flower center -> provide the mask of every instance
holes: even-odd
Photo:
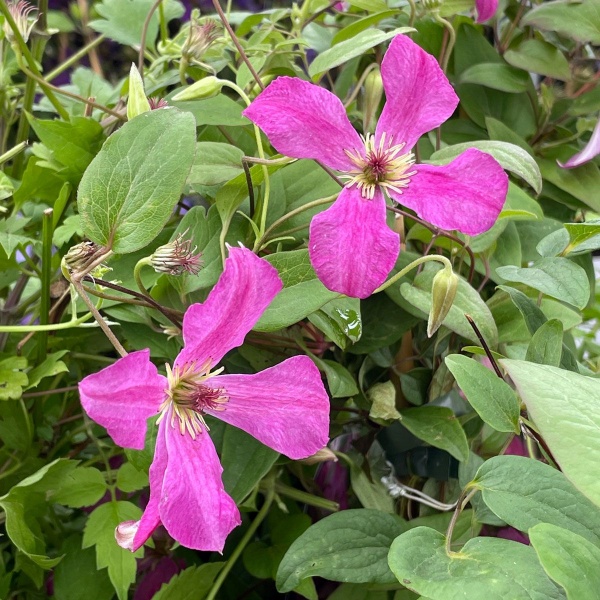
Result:
[[[172,369],[166,364],[168,382],[169,386],[165,391],[166,397],[160,408],[161,413],[158,422],[162,420],[169,407],[171,407],[171,427],[175,426],[176,419],[179,419],[180,431],[182,435],[187,431],[193,439],[205,429],[209,430],[203,416],[207,410],[220,411],[225,410],[225,405],[229,400],[223,389],[210,387],[204,383],[209,378],[222,372],[223,368],[210,373],[210,360],[199,367],[195,362],[185,364],[181,367],[176,366]]]
[[[393,145],[393,136],[387,140],[384,132],[376,145],[374,135],[368,133],[363,139],[365,147],[364,154],[356,150],[345,150],[346,154],[356,167],[341,177],[348,179],[348,186],[356,184],[364,198],[373,199],[377,186],[391,189],[397,193],[401,194],[403,188],[407,187],[410,182],[410,177],[414,175],[417,171],[410,170],[415,161],[413,152],[400,153],[406,144],[402,143]]]

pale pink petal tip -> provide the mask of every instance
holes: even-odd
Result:
[[[498,0],[476,0],[475,5],[477,16],[476,23],[482,23],[492,18],[495,14],[497,10],[498,6]]]
[[[560,167],[568,169],[574,168],[590,161],[600,154],[600,119],[599,119],[593,131],[591,138],[585,147],[579,152],[574,155],[564,163],[557,161]]]
[[[258,125],[265,133],[277,151],[290,157],[315,159],[334,169],[348,172],[353,166],[344,150],[363,149],[363,143],[349,121],[343,104],[334,94],[316,85],[298,78],[278,77],[243,111],[243,115]]]
[[[409,151],[423,134],[439,126],[452,115],[459,101],[457,96],[435,58],[405,35],[397,35],[391,42],[382,62],[381,71],[386,97],[386,103],[376,127],[376,142],[385,132],[387,140],[393,139],[395,144],[406,143],[405,151]]]
[[[329,289],[355,298],[366,298],[383,283],[396,262],[400,247],[399,236],[387,226],[385,201],[381,193],[377,192],[372,200],[363,198],[360,191],[354,186],[350,188],[344,188],[335,202],[331,207],[315,216],[310,224],[309,247],[310,260],[319,279]]]
[[[120,523],[115,529],[115,538],[119,546],[130,551],[135,551],[133,544],[135,535],[136,535],[139,525],[139,521],[135,521],[131,520]]]
[[[419,217],[442,229],[455,230],[467,235],[478,235],[490,229],[496,221],[505,202],[508,189],[508,177],[500,165],[492,156],[475,149],[468,149],[447,165],[440,166],[421,164],[414,167],[417,172],[411,179],[410,185],[405,189],[403,194],[389,193],[396,201],[414,210]]]
[[[214,367],[228,351],[242,344],[247,333],[252,329],[268,306],[283,286],[276,269],[269,263],[246,248],[232,247],[226,260],[224,272],[204,303],[192,304],[185,313],[183,325],[184,348],[175,361],[176,366],[194,362],[202,364],[209,360]]]
[[[164,398],[167,385],[166,378],[158,374],[157,368],[150,362],[148,349],[132,353],[96,373],[86,377],[79,383],[79,390],[82,406],[90,418],[104,427],[117,445],[125,448],[144,449],[147,419],[157,413]]]

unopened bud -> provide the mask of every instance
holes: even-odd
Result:
[[[197,247],[192,248],[192,241],[184,238],[185,233],[178,235],[173,241],[160,247],[154,252],[150,258],[150,263],[156,272],[174,275],[180,275],[185,272],[197,275],[202,267],[201,254],[196,252]]]
[[[422,4],[425,9],[427,13],[433,14],[438,13],[440,8],[443,4],[443,0],[422,0]]]
[[[127,104],[127,118],[130,120],[142,113],[148,112],[152,109],[145,93],[143,81],[137,67],[132,63],[130,71],[129,82],[129,94]]]
[[[383,83],[379,67],[377,66],[370,71],[365,80],[364,85],[364,101],[363,124],[363,131],[372,131],[377,115],[377,111],[383,96]]]
[[[427,334],[429,338],[438,330],[448,313],[453,303],[458,287],[459,279],[450,266],[446,266],[434,275],[432,287],[432,304],[428,321]]]
[[[31,14],[38,9],[25,0],[9,0],[7,7],[24,41],[27,42],[34,26],[39,18],[39,14]],[[15,42],[15,38],[13,30],[5,19],[3,25],[3,30],[7,39],[11,44]]]
[[[190,62],[200,62],[205,54],[212,44],[214,44],[221,35],[221,31],[215,20],[209,19],[203,23],[191,22],[188,37],[182,49],[182,56]]]
[[[155,110],[159,109],[166,108],[169,106],[167,100],[163,98],[157,97],[149,97],[148,100],[150,106],[150,110]]]
[[[194,83],[190,86],[173,97],[173,101],[187,101],[203,99],[207,99],[218,95],[222,87],[224,82],[214,76],[207,76]]]
[[[86,241],[71,247],[64,257],[64,261],[71,272],[85,272],[88,268],[96,259],[100,254],[100,248],[94,243],[90,241]]]
[[[302,463],[309,465],[315,464],[323,462],[328,462],[330,461],[337,462],[338,460],[337,456],[326,446],[313,455],[301,460]]]
[[[119,524],[115,529],[115,538],[118,545],[127,550],[134,551],[133,544],[135,536],[139,528],[139,521],[126,521]]]

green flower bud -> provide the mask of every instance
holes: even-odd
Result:
[[[459,279],[457,275],[453,272],[451,267],[447,266],[438,271],[434,277],[432,287],[432,304],[428,321],[427,334],[429,338],[438,330],[449,311],[453,303],[458,287]]]
[[[177,94],[172,99],[175,101],[187,101],[203,99],[207,99],[218,95],[223,85],[222,81],[216,77],[212,76],[207,76],[193,84]]]
[[[127,118],[130,120],[142,113],[148,112],[152,109],[144,90],[143,80],[136,66],[132,63],[130,71],[129,82],[129,94],[127,104]]]
[[[81,272],[86,271],[89,266],[94,262],[99,255],[101,248],[91,241],[87,241],[76,245],[70,248],[63,259],[70,272]]]
[[[363,128],[364,132],[373,131],[377,116],[377,111],[383,96],[383,83],[379,67],[377,66],[370,71],[365,80],[364,85],[364,101]]]

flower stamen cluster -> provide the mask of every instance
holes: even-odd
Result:
[[[31,14],[38,9],[25,0],[12,0],[8,2],[7,7],[24,41],[27,42],[32,30],[39,18],[39,14]],[[12,43],[15,41],[14,37],[14,33],[9,24],[5,20],[3,27],[6,38]]]
[[[150,263],[156,272],[174,275],[180,275],[185,272],[195,275],[197,275],[202,267],[201,253],[197,253],[197,246],[192,248],[192,240],[183,238],[186,232],[180,234],[171,242],[158,248],[150,258]]]
[[[225,411],[225,405],[229,400],[222,389],[207,386],[204,382],[211,377],[219,374],[223,371],[223,367],[213,372],[210,372],[211,361],[207,362],[198,367],[195,362],[172,368],[167,363],[166,367],[167,373],[168,387],[165,391],[166,397],[160,409],[161,415],[156,423],[160,423],[171,406],[171,427],[175,427],[177,418],[182,436],[187,431],[193,440],[199,434],[203,434],[203,427],[206,431],[210,430],[203,417],[207,409],[215,411]]]
[[[415,162],[415,155],[411,152],[400,153],[407,144],[403,143],[393,145],[393,135],[386,141],[386,134],[382,133],[377,145],[374,134],[368,134],[361,137],[364,143],[364,153],[355,149],[351,151],[345,150],[346,155],[356,167],[341,177],[349,180],[347,186],[356,185],[365,199],[373,199],[378,186],[390,189],[397,193],[402,194],[402,188],[406,188],[410,182],[410,177],[416,174],[416,170],[409,170]]]
[[[189,60],[201,61],[202,58],[207,51],[222,34],[217,24],[214,20],[210,19],[201,24],[194,21],[190,26],[189,35],[182,49],[182,54]]]

